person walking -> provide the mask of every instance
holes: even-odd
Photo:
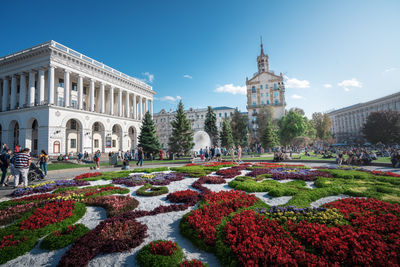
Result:
[[[138,152],[138,160],[136,164],[138,167],[139,163],[142,168],[143,163],[143,159],[144,155],[142,147],[139,147]]]
[[[99,162],[100,160],[101,155],[100,150],[97,150],[95,154],[94,155],[93,159],[96,165],[96,170],[99,170],[100,168]]]
[[[49,159],[48,154],[44,151],[46,150],[41,150],[41,155],[40,153],[39,160],[40,168],[42,171],[45,177],[47,177],[47,166]]]
[[[239,144],[238,146],[237,153],[237,157],[239,164],[241,162],[242,150],[241,146]]]
[[[8,168],[10,164],[10,160],[12,151],[13,150],[9,149],[8,150],[1,154],[0,157],[0,164],[2,173],[1,180],[0,182],[1,186],[8,186],[8,185],[5,181],[6,176],[8,171]]]
[[[32,162],[32,159],[29,154],[30,150],[29,148],[25,148],[19,153],[15,155],[15,161],[14,159],[15,165],[15,171],[14,188],[19,187],[19,181],[22,180],[25,187],[28,186],[28,177],[29,167]]]

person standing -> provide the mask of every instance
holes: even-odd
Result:
[[[93,158],[94,161],[96,165],[96,169],[99,170],[100,168],[99,162],[100,160],[101,155],[100,150],[97,150]]]
[[[8,186],[8,185],[5,181],[6,176],[8,171],[8,168],[10,164],[10,159],[12,150],[10,149],[8,149],[8,150],[1,154],[0,159],[0,163],[2,174],[1,180],[0,182],[1,186]]]
[[[40,156],[39,155],[39,160],[40,168],[45,176],[46,178],[47,176],[47,166],[49,159],[49,158],[46,152],[44,151],[46,150],[42,150]]]
[[[19,153],[20,151],[20,145],[18,144],[15,146],[14,153]]]
[[[136,164],[138,167],[139,163],[142,168],[144,154],[143,151],[142,147],[139,147],[138,152],[138,160]]]
[[[19,187],[19,181],[22,180],[24,184],[25,187],[28,186],[28,177],[29,167],[32,162],[32,159],[29,154],[30,149],[29,148],[25,148],[19,153],[15,155],[15,171],[14,188]]]
[[[242,150],[241,146],[239,145],[238,144],[237,154],[238,162],[240,163],[241,162]]]

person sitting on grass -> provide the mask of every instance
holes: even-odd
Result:
[[[342,164],[344,160],[344,155],[342,151],[339,151],[337,156],[336,161],[338,165],[342,165]]]
[[[130,168],[129,163],[129,159],[127,158],[125,158],[122,163],[123,165],[122,170],[129,170]]]

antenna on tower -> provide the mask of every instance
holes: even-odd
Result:
[[[264,55],[263,46],[262,40],[262,36],[260,36],[261,48],[261,55]]]

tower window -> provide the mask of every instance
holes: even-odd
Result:
[[[256,89],[254,85],[252,88],[252,93],[255,93],[256,91]]]

